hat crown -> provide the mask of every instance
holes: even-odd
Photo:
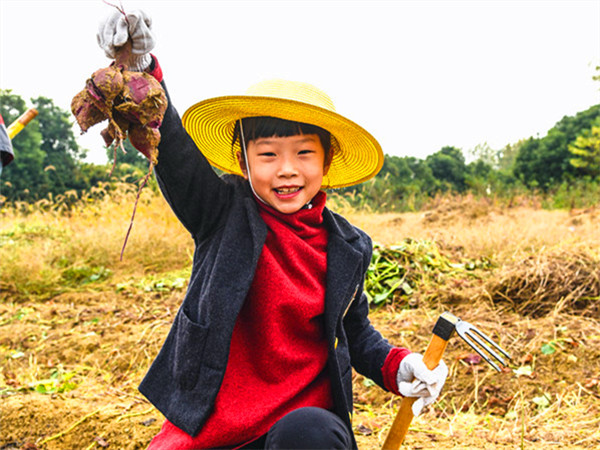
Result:
[[[246,95],[284,99],[300,102],[319,107],[334,112],[336,111],[332,100],[325,92],[314,86],[308,83],[292,81],[280,79],[273,79],[260,82],[250,86],[246,92]]]

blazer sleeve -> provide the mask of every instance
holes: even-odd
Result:
[[[366,295],[361,291],[349,309],[344,319],[344,325],[348,339],[350,356],[352,365],[358,372],[372,380],[384,389],[387,389],[384,381],[382,369],[388,355],[393,348],[389,343],[373,326],[367,316],[369,307]]]
[[[370,306],[362,285],[356,295],[356,299],[351,305],[344,319],[344,326],[348,339],[351,364],[358,372],[374,381],[383,389],[398,394],[395,378],[400,362],[410,351],[404,348],[392,346],[374,327],[368,317]],[[371,260],[372,250],[371,239],[365,236],[365,243],[363,247],[364,267],[363,276],[364,280],[368,266]]]
[[[164,81],[160,82],[167,94],[168,106],[160,128],[161,140],[158,148],[159,152],[155,172],[158,184],[164,196],[178,218],[195,239],[201,239],[209,234],[218,227],[221,219],[226,215],[233,191],[232,186],[222,180],[215,172],[183,127],[179,114],[173,105]]]

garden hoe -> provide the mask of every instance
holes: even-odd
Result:
[[[504,359],[494,350],[497,350],[510,360],[510,355],[474,326],[460,319],[448,312],[444,312],[438,319],[433,330],[433,335],[423,357],[424,364],[431,370],[439,364],[448,342],[454,331],[470,346],[497,371],[501,371],[500,367],[491,359],[489,354],[502,365],[506,366]],[[382,450],[397,450],[403,441],[413,417],[412,406],[417,398],[413,397],[403,397],[399,410],[383,445]]]

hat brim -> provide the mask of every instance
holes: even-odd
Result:
[[[334,150],[331,166],[323,181],[323,188],[339,188],[358,184],[375,176],[383,165],[384,157],[381,147],[375,138],[362,127],[341,115],[327,109],[298,101],[279,98],[245,95],[247,96],[225,96],[208,99],[197,103],[186,110],[182,118],[183,125],[200,150],[212,165],[228,173],[242,175],[236,154],[239,150],[239,145],[232,147],[232,139],[235,123],[240,119],[249,117],[268,116],[319,126],[331,133]]]

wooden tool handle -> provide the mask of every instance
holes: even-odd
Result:
[[[11,123],[7,129],[8,134],[10,139],[12,139],[34,118],[38,115],[38,111],[34,108],[30,108],[25,112],[17,119],[12,123]]]
[[[389,431],[382,448],[384,450],[398,450],[403,441],[413,418],[412,405],[418,399],[415,397],[404,397],[401,402],[400,408]],[[439,363],[446,348],[448,341],[434,334],[423,356],[423,360],[426,366],[432,371]]]

